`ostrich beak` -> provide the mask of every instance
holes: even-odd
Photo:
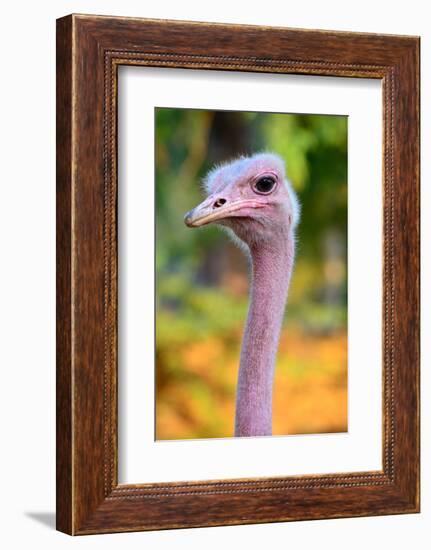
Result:
[[[240,215],[239,211],[244,208],[262,208],[264,205],[256,200],[244,199],[230,200],[219,195],[211,195],[200,204],[185,214],[184,221],[188,227],[199,227],[207,224],[216,222],[234,215],[238,216]]]

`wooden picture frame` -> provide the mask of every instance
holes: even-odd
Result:
[[[57,529],[69,534],[82,534],[405,513],[419,512],[419,38],[415,37],[216,24],[74,15],[57,20]],[[383,335],[383,470],[377,471],[287,477],[130,485],[117,484],[117,235],[116,231],[117,165],[117,70],[120,65],[206,69],[381,79],[383,86],[384,167]]]

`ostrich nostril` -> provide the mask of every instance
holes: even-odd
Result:
[[[213,205],[213,208],[217,208],[222,206],[223,205],[227,202],[226,199],[222,198],[218,198]]]

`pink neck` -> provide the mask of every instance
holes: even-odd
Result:
[[[235,428],[235,436],[260,436],[272,434],[272,393],[275,363],[280,333],[293,263],[294,245],[292,232],[290,230],[276,245],[269,243],[251,248],[252,270],[251,298],[246,326],[242,344],[237,392]]]

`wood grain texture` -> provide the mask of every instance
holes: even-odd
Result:
[[[74,534],[281,521],[414,512],[419,511],[419,57],[419,38],[246,26],[71,15],[57,21],[57,457],[57,529]],[[117,68],[123,64],[275,73],[363,77],[382,79],[384,110],[384,164],[383,369],[383,471],[372,472],[196,482],[118,485],[117,458]]]
[[[72,349],[71,345],[72,335],[72,303],[71,270],[72,253],[71,248],[72,220],[71,185],[72,155],[72,126],[71,122],[72,88],[72,42],[71,27],[67,20],[62,19],[57,22],[57,85],[56,89],[57,113],[56,143],[57,151],[56,174],[56,208],[57,214],[56,247],[57,269],[56,292],[56,339],[57,345],[56,410],[56,436],[57,440],[56,455],[57,470],[56,483],[56,515],[57,529],[70,533],[72,529],[73,500],[72,489],[72,391]]]

